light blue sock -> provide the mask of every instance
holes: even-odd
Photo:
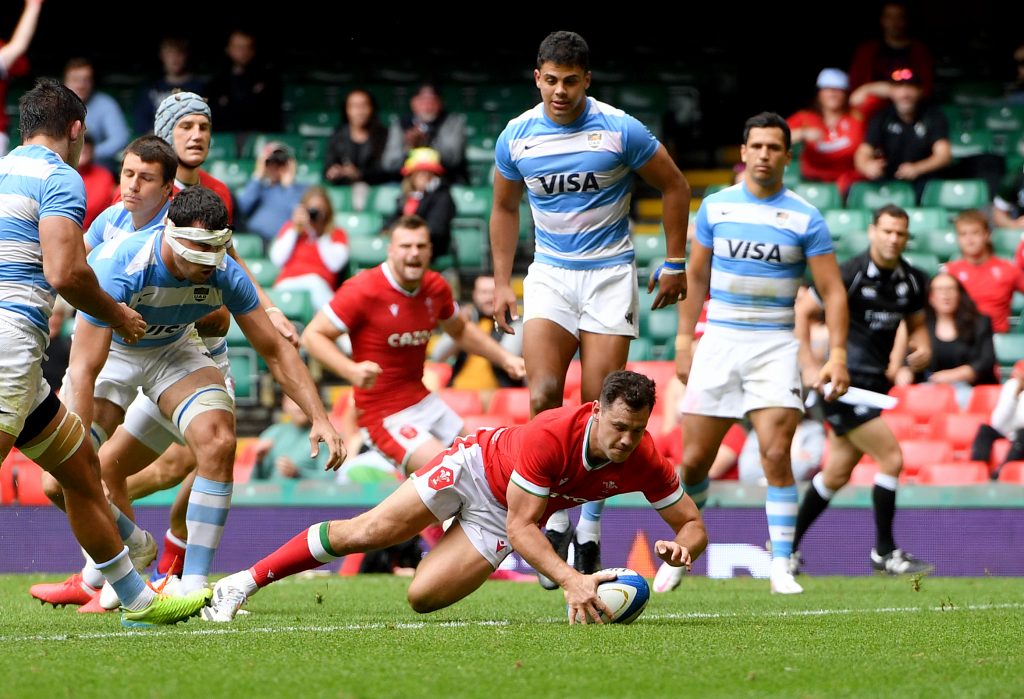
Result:
[[[96,568],[101,572],[114,589],[123,607],[134,610],[142,609],[149,605],[155,594],[145,583],[134,568],[128,553],[128,549],[125,545],[122,552],[109,561],[96,564]]]
[[[132,546],[139,546],[145,543],[145,532],[133,521],[124,514],[112,503],[108,503],[115,520],[120,536],[123,542]]]
[[[597,501],[592,501],[584,503],[581,509],[581,519],[596,521],[599,521],[602,515],[605,504],[605,500],[601,500]]]
[[[686,493],[694,502],[699,510],[703,509],[707,501],[710,484],[710,479],[706,478],[698,484],[692,485],[683,484],[683,488]]]
[[[784,487],[777,487],[769,486],[767,490],[766,511],[773,558],[788,558],[792,552],[798,508],[798,494],[796,484]]]
[[[186,514],[186,522],[188,535],[182,575],[182,593],[186,594],[206,585],[213,558],[221,538],[230,507],[232,483],[217,482],[197,476],[192,487]]]

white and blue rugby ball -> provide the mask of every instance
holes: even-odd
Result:
[[[650,598],[650,589],[646,580],[634,570],[627,568],[606,568],[598,573],[612,573],[617,576],[615,580],[600,583],[597,591],[599,596],[612,613],[610,619],[602,613],[602,618],[606,623],[625,624],[631,623],[643,612]]]

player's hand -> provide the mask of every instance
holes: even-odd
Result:
[[[564,589],[564,595],[567,605],[567,611],[570,626],[579,623],[586,625],[589,619],[599,624],[605,623],[600,616],[602,612],[610,619],[611,611],[600,598],[597,593],[597,587],[599,583],[613,580],[617,577],[614,573],[606,572],[589,575],[576,574]]]
[[[922,372],[930,366],[931,358],[931,352],[929,347],[919,347],[912,350],[907,356],[907,365],[913,372],[918,373]]]
[[[692,364],[693,354],[693,339],[677,335],[675,342],[675,364],[676,374],[679,379],[684,385],[688,384],[689,376]]]
[[[524,358],[513,355],[509,353],[502,364],[502,369],[508,374],[510,378],[517,380],[522,380],[526,375]]]
[[[294,478],[298,477],[299,473],[298,469],[293,460],[286,456],[280,456],[275,461],[275,467],[280,475],[286,478]]]
[[[145,334],[147,327],[147,323],[137,311],[129,307],[123,302],[118,304],[121,314],[121,321],[119,324],[112,326],[112,330],[122,337],[127,344],[134,344],[140,340]]]
[[[652,310],[666,307],[686,298],[687,290],[687,281],[685,271],[677,271],[668,269],[663,266],[658,268],[648,281],[647,292],[652,293],[657,283],[658,292],[651,306]]]
[[[826,383],[831,383],[831,389],[828,393],[824,395],[825,400],[831,402],[836,400],[840,397],[845,394],[849,387],[850,381],[848,370],[845,362],[833,359],[830,359],[821,369],[818,376],[818,381],[814,388],[819,391]]]
[[[515,334],[510,322],[519,320],[518,309],[518,301],[511,286],[506,285],[504,286],[496,286],[494,294],[494,321],[501,330],[509,334]]]
[[[329,457],[324,470],[337,470],[346,459],[347,453],[343,439],[327,419],[313,420],[309,438],[311,446],[310,456],[315,458],[319,454],[320,442],[324,442],[329,451]]]
[[[692,559],[690,553],[687,548],[674,541],[658,540],[655,544],[655,551],[659,558],[665,562],[676,567],[684,566],[689,572],[692,568]]]
[[[272,324],[281,336],[295,348],[299,349],[299,337],[294,325],[278,308],[267,313]]]
[[[801,377],[802,383],[806,388],[817,389],[820,387],[820,374],[821,368],[816,365],[816,363],[812,365],[804,366],[801,371]]]
[[[363,389],[369,389],[373,387],[377,379],[382,374],[382,368],[375,362],[367,360],[356,364],[351,379],[353,386]]]

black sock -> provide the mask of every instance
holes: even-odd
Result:
[[[971,453],[971,460],[988,463],[990,458],[994,442],[998,439],[1003,438],[1002,434],[990,425],[986,424],[982,424],[979,428],[972,444]]]
[[[829,505],[829,500],[822,497],[813,485],[807,491],[798,511],[793,546],[793,551],[798,551],[803,536],[814,522]]]
[[[879,555],[884,556],[892,552],[896,547],[893,536],[893,522],[895,511],[896,491],[885,488],[876,483],[873,487],[872,496],[876,530],[876,551]]]

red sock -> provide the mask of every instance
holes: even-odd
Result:
[[[157,564],[157,573],[165,575],[176,575],[180,576],[183,570],[183,563],[185,555],[185,543],[173,535],[169,529],[165,534],[163,551]]]
[[[327,537],[329,522],[323,522],[313,526],[297,535],[271,554],[255,564],[249,571],[258,587],[263,587],[271,583],[299,572],[316,568],[340,557],[331,550]]]

